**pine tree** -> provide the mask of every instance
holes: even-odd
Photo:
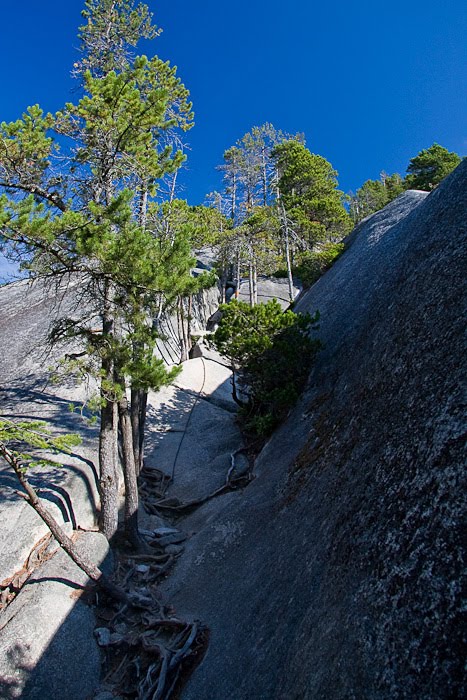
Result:
[[[307,379],[310,367],[321,345],[319,341],[310,337],[310,332],[318,321],[319,315],[296,314],[290,310],[283,312],[278,300],[274,299],[264,304],[249,306],[243,302],[234,301],[221,307],[223,315],[212,340],[216,348],[229,360],[232,371],[232,396],[240,407],[240,414],[248,431],[263,437],[270,433],[285,416],[296,400]]]
[[[322,241],[332,241],[341,239],[349,229],[350,224],[349,217],[343,205],[343,193],[337,189],[337,173],[329,162],[321,156],[313,154],[301,143],[295,140],[289,140],[275,147],[273,152],[278,174],[278,187],[281,199],[290,217],[294,222],[295,226],[310,248]]]
[[[272,124],[266,123],[258,127],[256,125],[224,153],[224,164],[218,168],[224,173],[225,193],[226,201],[230,201],[230,212],[233,228],[233,233],[229,242],[230,250],[233,254],[234,279],[238,291],[240,285],[242,272],[246,271],[248,275],[250,302],[254,306],[257,298],[257,277],[269,267],[270,260],[277,255],[277,245],[271,232],[278,230],[278,221],[273,220],[276,214],[271,207],[277,198],[277,181],[275,164],[271,154],[275,146],[289,139],[303,140],[303,136],[299,134],[292,136],[276,129]]]
[[[189,272],[192,261],[189,238],[184,228],[167,237],[153,230],[158,182],[164,175],[176,172],[185,158],[180,149],[174,148],[176,130],[188,130],[193,123],[188,93],[169,64],[157,58],[131,56],[139,38],[156,36],[147,7],[129,0],[87,0],[83,14],[87,22],[81,29],[82,58],[74,67],[83,91],[77,103],[68,103],[56,115],[44,114],[38,106],[30,107],[21,120],[0,126],[0,219],[3,247],[13,255],[20,255],[33,276],[81,275],[85,287],[83,313],[62,321],[51,331],[54,340],[82,337],[88,357],[81,361],[84,368],[96,371],[100,381],[101,415],[99,446],[102,530],[110,538],[117,528],[117,450],[119,413],[123,439],[124,471],[127,490],[126,522],[130,535],[137,541],[137,501],[134,432],[128,429],[127,382],[138,392],[158,387],[174,378],[153,355],[155,336],[152,318],[155,307],[171,302],[191,285]],[[146,411],[140,404],[135,426]]]
[[[401,177],[397,172],[389,176],[383,171],[379,180],[368,180],[357,190],[356,195],[350,197],[350,209],[353,220],[357,223],[367,216],[372,214],[381,209],[403,192],[405,188],[404,183]]]
[[[433,190],[442,180],[460,164],[461,160],[460,156],[454,152],[450,152],[445,148],[435,142],[430,148],[423,150],[416,156],[410,160],[407,170],[405,181],[406,188],[417,189],[429,191]]]

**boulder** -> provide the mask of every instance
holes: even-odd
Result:
[[[285,278],[279,278],[260,276],[258,278],[258,303],[266,303],[274,298],[278,300],[284,310],[290,306],[288,280]],[[238,297],[239,301],[249,303],[249,285],[248,280],[243,279],[241,282]],[[294,285],[293,292],[295,297],[299,294],[299,287]]]

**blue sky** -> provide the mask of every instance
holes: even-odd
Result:
[[[309,149],[328,158],[339,173],[339,184],[344,191],[355,190],[368,178],[377,178],[381,170],[405,172],[409,159],[436,141],[464,156],[467,151],[467,6],[464,0],[426,0],[422,3],[390,2],[358,2],[299,0],[201,0],[148,0],[157,25],[165,29],[161,37],[142,49],[147,54],[156,54],[178,66],[179,75],[191,92],[196,116],[196,127],[187,135],[191,147],[181,195],[193,203],[202,202],[206,193],[220,186],[215,166],[222,161],[222,153],[249,129],[267,121],[288,132],[304,132]],[[47,110],[57,110],[65,100],[72,99],[73,82],[69,75],[78,43],[76,36],[84,0],[19,1],[2,3],[0,35],[0,121],[16,119],[27,105],[38,102]]]

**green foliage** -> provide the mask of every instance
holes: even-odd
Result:
[[[388,202],[392,201],[400,195],[406,188],[405,184],[401,176],[397,172],[390,176],[384,173],[381,174],[381,178],[384,183],[387,195]]]
[[[152,23],[152,16],[146,4],[140,3],[136,6],[132,0],[86,0],[84,9],[81,13],[86,23],[81,26],[79,35],[83,56],[80,62],[75,64],[75,71],[83,73],[88,69],[97,77],[104,75],[114,69],[122,69],[128,66],[130,55],[130,49],[136,47],[141,39],[151,39],[157,36],[160,32]]]
[[[295,140],[288,140],[273,148],[272,155],[275,160],[279,178],[279,190],[286,209],[296,228],[311,248],[317,242],[331,240],[339,240],[349,231],[351,224],[349,216],[343,205],[343,193],[337,189],[337,173],[329,162],[321,156],[313,154],[301,143]]]
[[[357,191],[355,196],[350,195],[350,208],[352,217],[355,223],[383,208],[391,201],[404,191],[405,187],[401,177],[397,172],[390,176],[383,172],[380,180],[367,180]]]
[[[54,453],[63,452],[68,453],[75,447],[81,443],[80,437],[75,434],[52,435],[46,423],[42,421],[12,421],[0,416],[0,447],[8,449],[13,456],[21,461],[22,469],[25,470],[30,467],[45,466],[56,466],[56,462],[46,457],[37,456],[38,452],[45,451]]]
[[[234,226],[242,224],[245,219],[249,217],[256,207],[271,205],[275,199],[276,179],[275,169],[271,154],[275,146],[287,140],[303,141],[303,135],[297,134],[293,136],[276,129],[270,122],[259,126],[255,126],[241,137],[235,144],[224,152],[224,163],[218,168],[223,172],[227,199],[230,200],[229,213]]]
[[[417,189],[428,191],[432,190],[449,174],[457,167],[461,161],[460,156],[454,152],[450,152],[445,148],[436,143],[429,148],[421,151],[418,155],[411,159],[407,169],[407,174],[405,180],[406,188]]]
[[[181,234],[189,243],[190,249],[198,250],[202,247],[216,245],[222,238],[222,231],[230,229],[230,224],[227,218],[217,209],[201,205],[190,206],[186,200],[175,199],[154,205],[151,214],[160,238],[166,237],[173,241],[176,236]]]
[[[456,153],[451,152],[435,143],[430,148],[423,150],[416,156],[410,160],[405,180],[397,173],[390,175],[382,172],[380,180],[367,180],[357,191],[355,195],[349,194],[350,212],[355,223],[381,209],[407,189],[418,189],[430,191],[460,163],[461,159]]]
[[[294,269],[294,273],[301,281],[306,288],[315,283],[334,263],[337,258],[341,255],[344,249],[344,243],[326,243],[312,251],[303,253],[298,264]]]
[[[313,360],[320,347],[320,342],[309,337],[310,329],[315,328],[319,316],[298,315],[290,311],[283,312],[276,299],[251,307],[241,302],[233,301],[221,307],[223,315],[212,340],[217,350],[229,359],[234,373],[234,379],[242,393],[242,407],[240,412],[247,430],[262,436],[269,434],[280,422],[297,399],[306,381]]]
[[[38,106],[30,108],[19,121],[0,125],[0,251],[22,262],[32,275],[51,278],[60,286],[60,281],[80,282],[79,301],[68,318],[61,319],[50,331],[51,342],[80,340],[79,352],[69,360],[74,372],[91,375],[98,381],[102,424],[112,412],[108,404],[123,400],[129,385],[136,393],[158,388],[172,381],[178,370],[167,370],[163,362],[155,358],[156,323],[170,308],[183,306],[182,298],[214,283],[213,275],[191,276],[193,239],[202,229],[199,212],[189,211],[183,221],[172,213],[178,207],[161,207],[161,192],[169,184],[170,202],[174,199],[176,174],[185,159],[179,132],[188,131],[194,123],[189,93],[167,61],[132,54],[140,39],[157,37],[147,5],[133,0],[86,0],[80,32],[82,59],[74,65],[74,75],[80,80],[77,101],[68,103],[54,115],[45,115]],[[116,455],[116,423],[111,419],[112,431],[100,431],[101,452],[110,456],[100,461],[101,474],[113,473],[112,455]],[[102,506],[115,511],[104,518],[109,536],[116,525],[115,498],[109,497]],[[133,415],[132,430],[136,433],[136,420],[142,432],[144,414]],[[104,476],[105,492],[114,489],[114,482]]]
[[[111,377],[102,377],[94,360],[113,364],[118,375],[131,377],[137,387],[157,388],[166,382],[162,364],[153,358],[155,339],[152,318],[177,300],[215,283],[214,276],[206,274],[194,279],[189,272],[193,265],[192,246],[195,238],[208,237],[209,217],[184,203],[161,205],[157,198],[161,178],[176,171],[185,159],[176,137],[177,129],[187,131],[194,123],[189,93],[176,75],[176,69],[157,57],[131,56],[139,39],[157,36],[147,5],[130,0],[87,0],[83,16],[87,22],[81,28],[83,58],[74,68],[81,81],[82,93],[76,103],[68,103],[56,115],[44,114],[39,106],[30,107],[19,121],[0,125],[0,216],[1,231],[0,248],[36,276],[84,274],[88,291],[82,313],[63,320],[51,330],[52,341],[81,337],[90,356],[73,367],[79,372],[89,371],[100,380],[104,402],[119,395]],[[114,327],[109,331],[96,332],[95,324],[106,303]]]

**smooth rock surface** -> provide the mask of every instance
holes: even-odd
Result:
[[[73,311],[74,299],[80,288],[78,283],[72,284],[58,292],[46,289],[42,283],[30,283],[23,281],[0,287],[0,343],[2,350],[0,369],[0,414],[11,419],[45,420],[53,432],[77,432],[83,440],[72,455],[64,454],[52,456],[58,466],[29,470],[31,481],[56,518],[70,529],[94,527],[98,505],[97,474],[96,429],[69,409],[72,402],[79,405],[86,395],[86,388],[70,380],[54,385],[50,380],[49,368],[54,366],[66,349],[48,351],[46,339],[51,322],[57,317]],[[0,584],[21,569],[36,542],[47,532],[47,528],[33,510],[15,492],[18,486],[15,476],[4,462],[0,460]]]
[[[184,700],[384,700],[407,699],[428,700],[461,697],[465,686],[462,646],[461,587],[463,572],[461,533],[465,487],[465,347],[464,320],[466,308],[465,250],[467,241],[467,165],[467,160],[431,194],[407,192],[361,225],[347,251],[298,303],[301,311],[321,311],[320,337],[326,345],[311,373],[308,388],[290,416],[265,447],[257,462],[256,479],[246,490],[207,504],[183,523],[196,529],[164,590],[179,614],[202,619],[211,629],[209,650],[181,695]]]
[[[231,453],[242,447],[242,437],[235,421],[236,409],[231,397],[230,372],[225,366],[207,358],[196,358],[183,363],[183,368],[174,385],[167,387],[156,393],[150,392],[148,403],[147,438],[145,462],[147,467],[160,469],[168,476],[174,475],[174,482],[169,489],[169,496],[184,501],[202,497],[224,484],[231,462]]]
[[[258,277],[258,303],[266,303],[274,298],[278,300],[284,310],[290,305],[289,296],[288,280],[283,278],[265,277]],[[242,279],[238,297],[239,301],[249,303],[249,284],[247,279]],[[294,286],[293,291],[295,297],[299,294],[299,287]]]
[[[0,697],[4,700],[19,698],[26,700],[86,700],[98,686],[101,658],[93,633],[95,622],[94,611],[80,600],[82,588],[88,581],[87,577],[71,560],[63,550],[59,550],[52,558],[36,570],[17,597],[0,617]],[[111,564],[106,538],[98,533],[82,533],[78,541],[79,550],[101,566],[103,561],[107,572]]]
[[[79,404],[86,396],[86,388],[69,380],[55,386],[49,382],[49,369],[66,350],[47,351],[45,342],[52,320],[72,313],[81,289],[78,282],[57,293],[41,284],[23,281],[0,288],[0,340],[3,350],[0,371],[0,412],[13,419],[47,420],[53,432],[79,432],[83,441],[74,455],[55,456],[58,467],[31,471],[30,478],[48,507],[69,532],[78,527],[94,527],[98,500],[96,485],[97,447],[97,429],[69,410],[69,403]],[[100,671],[96,640],[93,635],[94,618],[91,611],[69,597],[69,592],[60,579],[68,576],[66,567],[51,573],[46,565],[36,572],[5,612],[0,624],[7,623],[0,635],[0,654],[4,654],[0,670],[3,677],[0,696],[50,700],[65,698],[84,700],[95,687]],[[177,474],[183,475],[186,461],[197,465],[200,494],[224,481],[230,462],[230,451],[239,448],[240,439],[229,389],[229,370],[216,360],[198,358],[188,362],[178,386],[168,388],[161,396],[150,395],[149,424],[153,423],[148,453],[157,450],[153,459],[158,467],[172,468],[176,460]],[[22,568],[35,545],[48,530],[31,508],[15,492],[18,483],[6,464],[0,463],[0,582],[5,584]],[[202,328],[217,307],[218,291],[214,289],[200,295],[193,302],[193,328]],[[162,344],[164,350],[177,361],[180,348],[176,321],[169,319],[165,329],[170,340]],[[159,517],[141,513],[141,526],[151,531],[165,524]],[[165,533],[168,548],[179,554],[184,547],[171,543],[185,540],[185,533]],[[193,498],[193,474],[188,480],[178,479],[180,497]],[[167,449],[166,432],[174,420],[175,434],[169,433],[173,450]],[[190,436],[184,438],[183,451],[179,450],[181,437],[189,419]],[[75,655],[70,648],[75,644],[79,647]],[[198,377],[201,367],[203,371],[201,385]],[[65,554],[57,552],[57,562]],[[99,537],[95,541],[99,553]]]

